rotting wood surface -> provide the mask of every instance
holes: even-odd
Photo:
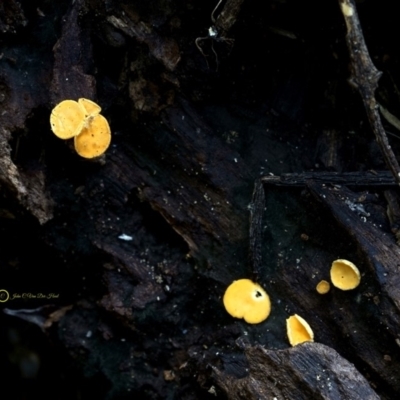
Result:
[[[29,393],[39,393],[50,373],[67,398],[87,398],[81,382],[88,384],[97,397],[111,399],[120,397],[202,399],[210,398],[345,399],[370,398],[393,399],[400,390],[398,245],[386,212],[388,194],[383,192],[395,184],[383,163],[357,95],[346,84],[348,61],[342,46],[345,34],[338,4],[323,6],[320,22],[311,17],[319,3],[304,5],[271,1],[265,9],[245,1],[225,1],[210,18],[217,2],[157,2],[157,7],[140,2],[65,0],[56,5],[43,1],[26,3],[10,0],[0,5],[0,38],[3,48],[0,63],[1,112],[0,117],[1,244],[1,288],[11,293],[58,293],[58,297],[21,299],[4,303],[1,324],[6,350],[19,357],[2,356],[6,385],[29,379],[17,372],[28,358],[44,372],[30,377],[38,384]],[[112,145],[103,159],[90,162],[79,158],[68,143],[53,138],[48,121],[53,104],[65,98],[91,98],[100,104],[113,132]],[[244,277],[257,279],[271,297],[272,313],[264,323],[252,326],[231,318],[223,308],[221,298],[229,282]],[[320,279],[329,279],[329,267],[335,258],[350,258],[362,270],[361,286],[350,293],[333,289],[322,297],[314,289]],[[390,85],[384,78],[380,101],[396,105],[394,85],[398,79],[388,60],[400,57],[379,35],[383,31],[372,27],[371,40],[383,47],[377,54],[392,77]],[[289,349],[285,328],[285,318],[296,313],[307,319],[315,332],[315,342]],[[228,53],[221,38],[205,36],[203,55],[196,45],[196,38],[203,37],[213,22],[223,26],[223,36],[231,39]],[[23,341],[23,330],[14,316],[39,326],[38,345]],[[329,157],[319,154],[318,140],[326,131],[335,132],[335,143],[328,143]],[[376,22],[380,18],[363,2],[363,18]],[[54,347],[63,355],[62,361],[50,357]],[[25,385],[12,387],[23,398]],[[389,200],[395,207],[398,193],[394,190]],[[218,54],[218,70],[209,57]],[[395,138],[391,141],[395,155],[399,152]],[[10,342],[16,328],[21,338]]]

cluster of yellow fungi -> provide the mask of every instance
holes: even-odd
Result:
[[[330,276],[332,284],[337,288],[345,291],[355,289],[360,283],[361,279],[361,275],[357,267],[351,262],[342,258],[337,260],[333,261],[330,272]],[[316,289],[319,294],[325,294],[329,292],[330,288],[330,283],[324,280],[322,280],[317,284]]]
[[[85,98],[81,98],[77,101],[71,100],[65,100],[56,105],[53,109],[50,118],[51,129],[56,136],[62,139],[67,139],[74,138],[74,143],[75,149],[79,155],[85,158],[92,158],[100,156],[106,151],[110,144],[111,140],[111,131],[108,123],[105,117],[100,114],[102,108],[94,102]]]
[[[241,279],[232,282],[227,288],[223,297],[223,303],[227,312],[232,316],[236,318],[243,319],[250,324],[257,324],[262,322],[268,318],[271,310],[271,303],[268,295],[261,286],[248,279]],[[359,270],[352,262],[342,259],[338,259],[333,262],[331,267],[330,274],[332,284],[336,287],[342,290],[349,290],[354,289],[359,285],[361,278]],[[309,341],[314,342],[314,334],[309,324],[303,318],[295,314],[286,319],[286,327],[288,339],[291,346],[295,346],[301,343]],[[317,292],[324,295],[330,291],[330,283],[325,280],[321,280],[316,287]]]
[[[227,312],[232,316],[236,318],[243,319],[250,324],[257,324],[262,322],[268,318],[271,310],[271,304],[269,296],[261,286],[248,279],[241,279],[232,282],[227,288],[223,297],[223,303]],[[294,315],[286,320],[288,340],[292,346],[307,341],[313,341],[313,333],[309,325],[304,319],[297,315]]]

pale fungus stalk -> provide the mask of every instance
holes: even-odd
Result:
[[[232,316],[236,318],[243,318],[248,324],[256,324],[262,322],[269,316],[271,309],[271,305],[269,297],[262,287],[248,279],[239,279],[241,280],[234,281],[227,289],[224,294],[223,301],[226,311]]]

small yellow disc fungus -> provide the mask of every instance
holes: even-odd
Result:
[[[248,279],[239,279],[241,280],[234,281],[227,289],[224,294],[223,301],[226,311],[232,316],[236,318],[243,318],[248,324],[256,324],[262,322],[270,315],[271,305],[269,297],[262,287]]]
[[[53,109],[50,118],[50,122],[52,130],[56,136],[62,139],[68,139],[77,136],[82,130],[84,126],[85,122],[85,109],[78,102],[71,100],[64,100],[55,107]]]
[[[78,102],[84,108],[86,112],[86,116],[93,117],[97,115],[101,112],[101,107],[94,102],[90,100],[84,98],[80,98],[79,97]]]
[[[75,149],[79,155],[85,158],[93,158],[99,156],[105,152],[109,146],[111,141],[111,133],[109,125],[106,119],[101,115],[100,114],[88,118],[86,125],[78,136],[75,136],[74,141]]]
[[[87,158],[93,158],[99,156],[105,152],[110,145],[111,137],[111,133],[109,125],[107,121],[100,113],[102,108],[92,101],[81,97],[77,102],[73,100],[65,100],[58,104],[52,111],[50,118],[51,127],[56,136],[63,139],[68,139],[74,137],[75,149],[80,156]]]
[[[325,294],[329,292],[330,288],[330,284],[329,282],[325,280],[322,280],[317,284],[316,289],[319,294]]]
[[[356,266],[351,262],[347,260],[341,259],[333,261],[330,272],[331,280],[334,286],[342,290],[351,290],[355,288],[359,285],[361,278],[360,272]]]
[[[312,330],[308,323],[301,317],[296,314],[291,316],[286,320],[287,332],[288,339],[292,347],[296,345],[304,342],[309,341],[314,342],[314,335]]]

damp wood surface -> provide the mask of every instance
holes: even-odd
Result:
[[[400,390],[400,207],[395,160],[400,155],[400,133],[395,129],[400,115],[398,29],[396,13],[391,2],[341,0],[328,3],[268,0],[261,5],[244,0],[208,1],[176,1],[64,0],[60,2],[9,0],[0,3],[0,338],[0,367],[5,371],[4,386],[20,398],[113,399],[133,397],[148,399],[395,399]],[[112,130],[111,146],[101,158],[90,160],[79,157],[69,140],[60,140],[51,132],[50,115],[54,106],[64,100],[90,99],[99,105]],[[230,282],[248,278],[260,284],[271,299],[271,313],[263,323],[250,325],[227,314],[221,300]],[[356,7],[373,66],[374,88],[359,79],[354,49],[348,46],[350,22],[342,16],[343,3]],[[347,293],[332,286],[328,294],[320,295],[315,288],[320,280],[329,280],[330,266],[335,259],[349,259],[361,272],[361,284]],[[305,319],[314,332],[314,342],[291,347],[286,334],[286,319],[294,313]],[[48,390],[49,380],[59,388],[56,395]],[[386,155],[381,148],[387,138],[391,149]],[[382,142],[373,132],[388,134]],[[378,105],[388,111],[377,116]]]

